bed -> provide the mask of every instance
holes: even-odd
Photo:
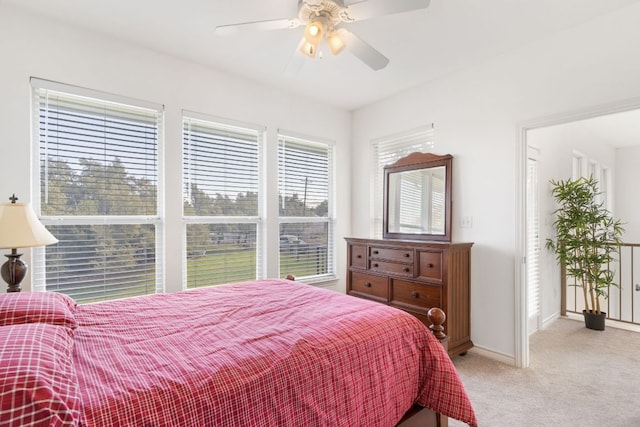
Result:
[[[166,294],[158,294],[101,303],[80,305],[59,293],[28,293],[0,295],[0,306],[0,426],[212,426],[374,426],[417,425],[421,416],[445,426],[449,416],[476,427],[475,414],[453,365],[439,341],[418,319],[394,308],[290,280],[260,280]],[[410,418],[421,407],[428,408]]]

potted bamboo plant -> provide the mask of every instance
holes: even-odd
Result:
[[[582,177],[576,180],[557,181],[551,180],[553,196],[558,206],[554,212],[555,216],[554,225],[556,235],[554,239],[547,239],[546,247],[554,252],[558,261],[566,267],[566,275],[575,279],[575,286],[581,287],[584,300],[584,308],[585,326],[590,329],[603,330],[606,313],[601,310],[600,302],[601,298],[607,298],[610,286],[619,286],[614,281],[614,272],[608,267],[617,255],[623,229],[619,220],[614,220],[602,201],[598,201],[598,181],[592,177],[588,178]]]

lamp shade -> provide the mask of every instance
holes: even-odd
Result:
[[[43,246],[59,242],[45,227],[38,219],[29,203],[6,203],[0,205],[0,249],[32,247]]]

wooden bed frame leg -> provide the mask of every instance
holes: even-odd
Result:
[[[448,418],[427,408],[422,407],[416,404],[413,408],[411,408],[396,427],[449,427]]]
[[[429,327],[432,331],[435,337],[440,341],[444,348],[448,351],[448,336],[444,333],[444,329],[443,325],[446,320],[446,315],[442,309],[435,307],[432,308],[427,311],[427,316],[431,324]]]

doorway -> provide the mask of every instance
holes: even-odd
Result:
[[[520,137],[517,143],[517,216],[516,220],[517,234],[516,238],[519,255],[516,259],[516,322],[515,361],[517,367],[527,367],[529,363],[529,333],[544,325],[545,317],[542,313],[549,312],[549,307],[545,307],[549,300],[544,298],[545,286],[549,273],[544,271],[547,265],[555,264],[540,259],[541,248],[544,244],[544,234],[539,231],[551,227],[552,217],[548,208],[539,198],[544,198],[545,192],[549,193],[548,179],[541,172],[541,164],[545,164],[544,153],[530,151],[531,142],[534,131],[582,122],[594,126],[607,121],[616,125],[612,127],[619,134],[634,140],[636,145],[640,145],[640,119],[630,122],[628,128],[622,128],[623,124],[615,120],[627,113],[635,113],[640,118],[640,98],[615,103],[543,118],[522,124],[518,128]],[[533,173],[537,174],[537,186],[531,183]],[[611,169],[609,181],[614,179],[615,172]],[[554,270],[551,275],[559,275]],[[569,159],[569,168],[573,167]],[[537,220],[537,235],[535,224]],[[554,291],[560,291],[558,286]],[[537,209],[532,208],[537,204]],[[534,194],[536,188],[538,194]]]

